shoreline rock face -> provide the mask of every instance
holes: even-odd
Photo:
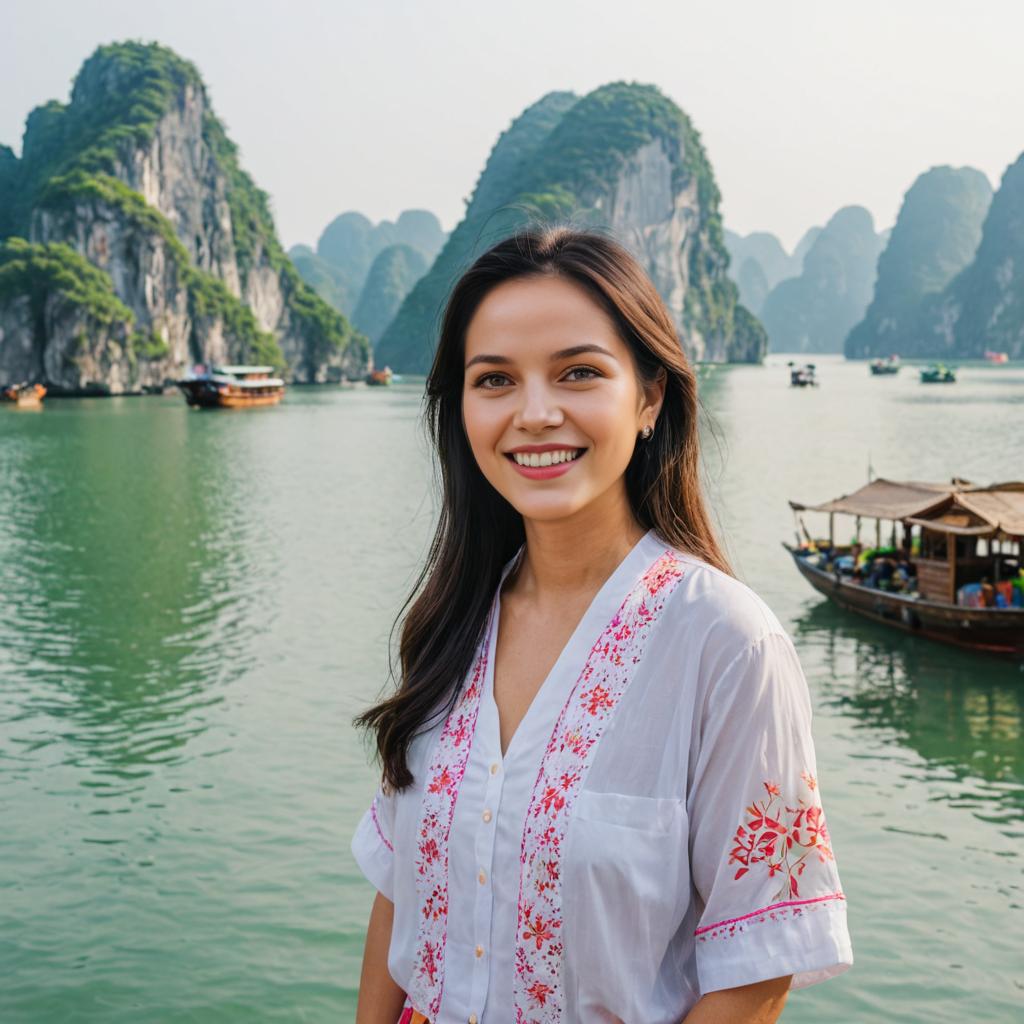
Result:
[[[607,229],[636,255],[652,279],[673,316],[681,344],[691,358],[703,361],[760,361],[766,349],[767,336],[757,319],[739,303],[737,287],[727,275],[728,258],[718,209],[720,196],[699,136],[684,113],[654,87],[619,82],[604,86],[582,98],[566,92],[550,93],[521,114],[497,142],[478,181],[465,215],[427,274],[414,287],[376,347],[375,357],[403,373],[426,373],[432,360],[443,305],[457,276],[486,248],[525,224],[564,221]]]
[[[945,289],[975,258],[982,236],[982,228],[992,200],[992,188],[984,173],[973,169],[942,166],[923,172],[907,191],[890,238],[879,259],[873,298],[863,318],[850,332],[843,347],[848,358],[867,358],[892,354],[928,356],[952,347],[950,341],[935,341],[936,326],[946,322],[941,314],[936,322],[936,308]]]
[[[126,393],[158,389],[197,363],[254,362],[274,364],[290,381],[311,383],[360,377],[373,365],[369,341],[302,281],[277,239],[267,199],[238,164],[237,152],[211,108],[196,68],[162,46],[131,43],[101,47],[82,65],[67,106],[52,101],[28,116],[21,160],[0,152],[0,193],[14,197],[0,230],[0,300],[0,379],[40,378],[54,394]],[[104,276],[122,308],[102,329],[90,321],[90,303],[107,285],[90,277],[88,285],[68,284],[87,272],[70,264],[75,253]],[[27,299],[32,315],[17,313]]]

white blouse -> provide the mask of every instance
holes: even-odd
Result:
[[[791,974],[794,989],[833,977],[853,964],[845,905],[817,783],[808,689],[793,644],[767,605],[742,582],[670,546],[650,529],[601,587],[501,755],[492,677],[502,583],[525,548],[505,564],[492,603],[487,630],[451,716],[413,739],[408,760],[415,783],[397,795],[380,788],[351,839],[353,856],[370,882],[395,904],[388,972],[408,995],[403,1022],[416,1011],[434,1024],[679,1023],[703,993]]]

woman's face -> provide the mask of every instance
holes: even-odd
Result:
[[[583,287],[558,275],[512,279],[493,288],[483,299],[467,328],[462,410],[467,437],[479,467],[492,486],[526,519],[551,521],[571,516],[598,498],[626,501],[624,474],[644,425],[654,426],[663,395],[663,384],[648,401],[640,387],[631,350],[620,338],[611,319]],[[512,451],[529,461],[552,464],[532,467],[517,465]],[[540,459],[540,449],[551,453]]]

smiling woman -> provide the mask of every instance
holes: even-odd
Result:
[[[775,1022],[790,990],[832,977],[852,964],[845,907],[817,779],[807,686],[791,640],[764,601],[732,576],[713,531],[700,487],[696,381],[666,309],[634,257],[603,234],[554,228],[517,234],[482,255],[453,288],[428,384],[427,416],[444,486],[441,519],[401,635],[401,686],[356,721],[374,730],[383,769],[381,786],[353,836],[352,853],[378,893],[368,928],[357,1024],[553,1022]]]

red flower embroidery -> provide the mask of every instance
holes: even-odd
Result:
[[[817,781],[805,770],[800,776],[812,794],[810,803],[800,798],[795,807],[786,806],[781,799],[779,786],[770,780],[762,782],[769,798],[755,801],[744,810],[748,820],[737,828],[727,864],[740,864],[733,879],[738,880],[756,864],[764,863],[770,878],[781,874],[783,885],[773,899],[799,895],[798,877],[804,872],[808,855],[814,851],[822,863],[833,858],[823,809],[816,799]]]

